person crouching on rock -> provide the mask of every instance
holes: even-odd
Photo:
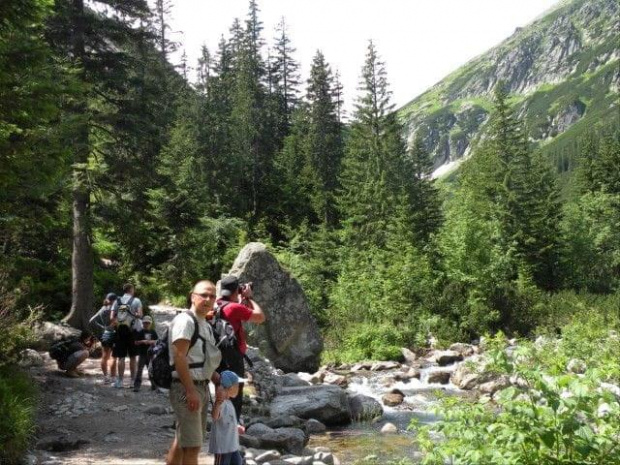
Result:
[[[53,344],[50,349],[49,353],[51,358],[56,360],[58,368],[64,371],[67,376],[73,378],[80,377],[80,372],[76,369],[89,357],[90,349],[94,343],[94,338],[89,332],[83,331],[79,338],[72,337],[64,339]]]
[[[240,383],[245,381],[232,371],[226,370],[220,373],[220,385],[216,390],[216,399],[213,405],[212,412],[213,424],[209,439],[209,452],[215,455],[214,465],[242,465],[243,461],[239,449],[239,434],[243,434],[246,429],[242,426],[237,424],[237,418],[234,405],[230,400],[238,396]]]

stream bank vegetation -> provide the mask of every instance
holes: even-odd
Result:
[[[620,136],[618,120],[604,117],[569,148],[577,161],[561,178],[573,188],[560,191],[558,166],[530,142],[524,123],[514,113],[510,97],[499,84],[484,138],[446,186],[431,179],[433,163],[421,136],[407,144],[391,98],[386,68],[373,42],[367,44],[354,113],[345,115],[338,72],[318,50],[306,81],[300,78],[291,35],[282,22],[268,55],[258,3],[250,0],[247,18],[235,21],[215,50],[203,49],[194,78],[185,59],[179,68],[168,61],[176,45],[171,39],[168,12],[173,2],[157,1],[153,11],[145,0],[120,1],[8,0],[0,5],[0,186],[0,289],[11,298],[0,327],[3,344],[9,341],[11,366],[25,339],[21,335],[31,309],[41,306],[41,318],[84,326],[104,294],[131,280],[146,303],[180,300],[193,280],[219,277],[247,241],[264,241],[302,284],[326,340],[325,362],[397,358],[402,347],[420,347],[432,335],[442,345],[498,333],[528,337],[551,322],[560,328],[588,309],[592,318],[618,310],[620,282]],[[17,400],[1,404],[21,418],[22,397],[15,397],[10,370],[0,372],[3,394]],[[4,422],[0,428],[0,449],[18,458],[27,443],[9,438]],[[573,327],[575,332],[586,335],[587,325]],[[33,428],[23,426],[24,438]]]

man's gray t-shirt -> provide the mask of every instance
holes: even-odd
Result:
[[[221,353],[215,345],[215,339],[211,327],[205,318],[201,318],[194,314],[199,324],[199,336],[206,340],[206,347],[203,347],[203,342],[199,337],[193,347],[191,347],[187,355],[188,364],[199,363],[204,361],[202,368],[190,368],[190,374],[193,380],[209,380],[221,361]],[[170,326],[169,333],[169,359],[170,365],[174,365],[174,352],[173,343],[180,339],[191,341],[192,336],[194,332],[194,321],[188,313],[192,310],[188,310],[175,316]],[[172,375],[174,378],[178,378],[178,374],[175,370]]]
[[[214,454],[221,454],[234,452],[239,450],[239,439],[237,427],[236,415],[234,406],[228,398],[222,404],[219,418],[213,421],[212,427],[209,439],[209,453]]]

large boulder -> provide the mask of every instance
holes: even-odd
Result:
[[[62,339],[69,337],[79,337],[81,332],[79,330],[64,324],[55,324],[51,322],[38,322],[33,326],[34,334],[34,343],[32,344],[32,348],[40,351],[48,351],[53,343]]]
[[[320,386],[297,387],[282,388],[279,394],[273,399],[270,409],[270,417],[292,415],[307,419],[313,418],[328,426],[346,424],[351,422],[351,413],[348,398],[345,390],[339,387],[330,385],[318,385]]]
[[[301,454],[309,440],[304,431],[298,428],[286,427],[274,429],[268,426],[261,424],[256,424],[249,427],[246,431],[246,435],[252,436],[259,439],[261,449],[275,449],[297,455]]]
[[[264,310],[267,318],[264,324],[253,327],[249,334],[249,341],[260,349],[275,366],[286,372],[314,372],[319,368],[320,355],[323,348],[323,341],[316,321],[312,315],[304,292],[297,280],[291,277],[289,273],[282,268],[275,258],[262,243],[250,243],[241,250],[229,273],[238,277],[241,282],[253,281],[254,285],[254,297]]]

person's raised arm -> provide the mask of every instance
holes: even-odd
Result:
[[[260,324],[264,322],[266,318],[264,313],[261,307],[252,298],[253,294],[252,287],[248,285],[244,287],[240,295],[241,302],[248,307],[252,309],[252,313],[250,317],[247,321],[251,323]]]
[[[260,324],[264,322],[266,318],[264,313],[261,307],[253,300],[249,298],[249,304],[248,306],[252,308],[252,314],[248,321],[251,323]]]

